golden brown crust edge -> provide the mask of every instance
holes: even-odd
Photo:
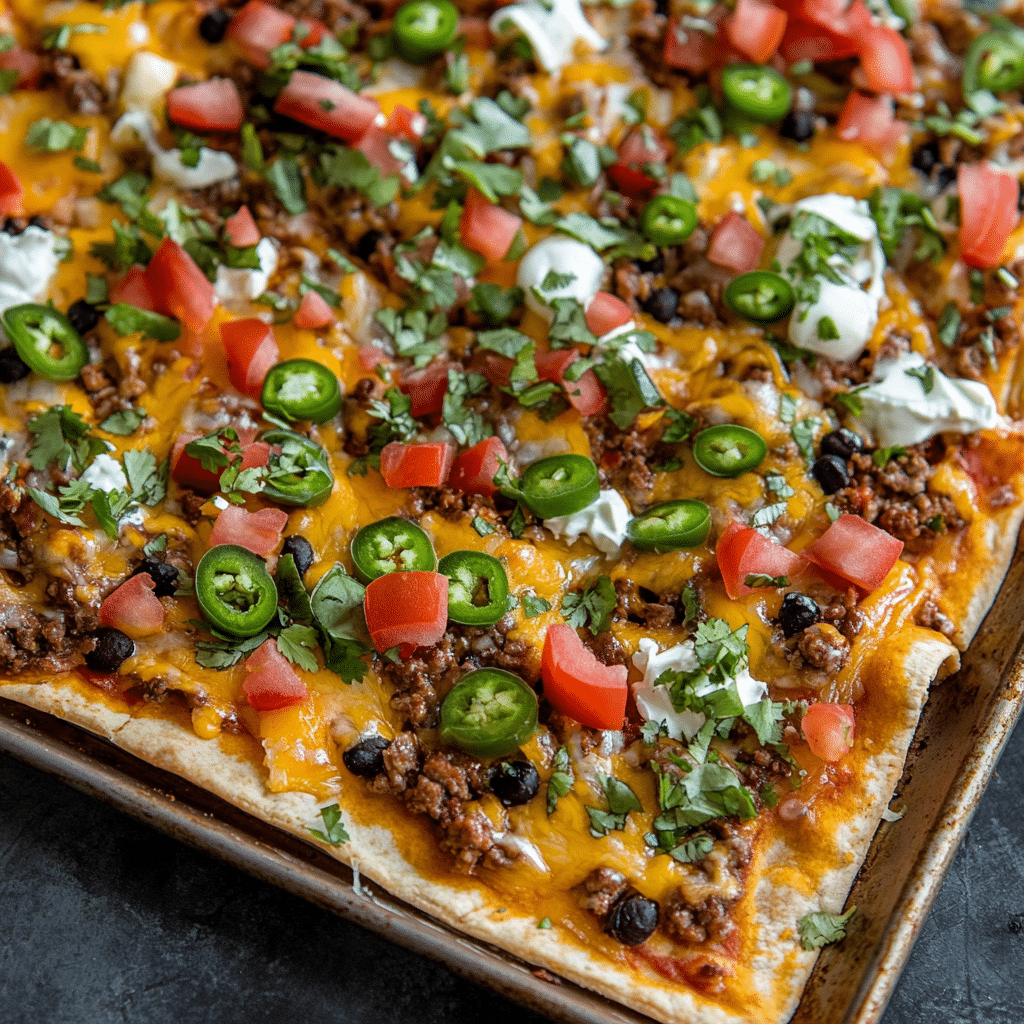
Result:
[[[957,659],[957,651],[941,638],[920,629],[922,636],[909,647],[905,662],[906,699],[893,747],[872,756],[866,763],[858,798],[863,809],[834,834],[834,853],[843,863],[819,880],[800,874],[798,886],[780,880],[781,873],[791,874],[800,850],[783,842],[759,853],[750,914],[757,936],[752,964],[766,1012],[782,1007],[781,1022],[793,1012],[816,956],[795,948],[794,925],[803,914],[820,909],[839,910],[902,770],[904,758],[932,679],[943,666]],[[751,1015],[738,1015],[696,994],[649,975],[639,989],[633,967],[615,964],[560,939],[557,929],[538,931],[534,917],[496,917],[483,892],[425,880],[399,854],[385,828],[346,822],[352,841],[343,848],[323,848],[403,900],[467,934],[500,946],[513,954],[665,1022],[686,1020],[695,1024],[764,1024],[768,1019],[759,1009]],[[318,802],[306,793],[270,793],[255,765],[224,751],[216,741],[199,739],[189,728],[169,719],[135,718],[92,703],[69,686],[54,682],[0,684],[0,695],[57,715],[107,738],[126,751],[206,789],[250,814],[308,841],[310,828],[317,822]]]

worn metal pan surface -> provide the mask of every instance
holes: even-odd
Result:
[[[1024,557],[1019,549],[1000,594],[964,659],[961,671],[935,688],[928,702],[893,806],[907,807],[902,819],[879,829],[850,897],[861,911],[845,942],[824,951],[794,1018],[794,1024],[873,1024],[878,1021],[1002,748],[1021,711],[1024,688],[1024,615]],[[449,929],[362,879],[311,845],[245,814],[222,800],[52,716],[0,698],[0,749],[120,808],[171,835],[284,888],[554,1018],[575,1024],[638,1024],[648,1018],[570,983],[554,984],[515,957]]]

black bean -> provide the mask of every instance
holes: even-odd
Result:
[[[640,272],[658,274],[665,272],[665,259],[663,254],[659,252],[651,260],[639,260],[635,261],[635,266]]]
[[[946,164],[939,167],[934,176],[935,186],[938,193],[942,193],[947,189],[956,181],[957,175],[957,166]]]
[[[912,166],[926,175],[930,175],[931,171],[940,161],[938,139],[934,139],[917,147],[912,154]]]
[[[344,764],[349,771],[358,776],[372,778],[384,771],[383,753],[391,745],[390,741],[379,735],[371,735],[344,751],[342,758]]]
[[[833,494],[848,486],[850,482],[850,474],[845,460],[835,455],[828,454],[819,457],[812,465],[812,473],[825,494]]]
[[[281,555],[292,554],[300,577],[305,575],[315,559],[313,548],[305,538],[296,534],[286,538],[282,547]]]
[[[779,618],[780,625],[786,638],[790,638],[802,632],[816,622],[820,614],[819,606],[813,599],[803,593],[791,592],[784,597],[780,611]]]
[[[135,642],[124,633],[114,627],[102,627],[95,635],[95,641],[93,649],[84,655],[87,667],[97,672],[112,673],[117,671],[123,662],[135,653]]]
[[[155,593],[157,597],[171,597],[175,595],[179,587],[179,571],[175,566],[151,557],[147,557],[134,569],[131,575],[133,576],[145,573],[149,574],[155,585]]]
[[[809,141],[815,135],[815,117],[813,111],[800,108],[793,108],[785,116],[779,126],[779,135],[801,143]]]
[[[613,904],[608,913],[605,924],[605,931],[625,946],[635,946],[643,943],[654,933],[659,921],[659,907],[658,903],[643,896],[634,890],[629,890]]]
[[[864,449],[864,442],[860,435],[847,428],[839,428],[824,435],[820,443],[820,454],[836,455],[845,461]]]
[[[72,303],[67,312],[67,318],[79,334],[84,334],[96,327],[99,322],[100,317],[96,307],[82,299]]]
[[[375,251],[378,243],[384,236],[382,232],[372,229],[364,233],[356,243],[354,250],[354,254],[364,261],[368,261]]]
[[[199,24],[199,34],[206,41],[213,44],[221,42],[232,19],[231,13],[222,8],[215,8],[207,13],[201,20]]]
[[[31,372],[29,367],[21,360],[13,346],[0,350],[0,383],[11,384],[23,379]]]
[[[519,759],[501,762],[492,769],[489,776],[489,784],[492,791],[506,807],[528,803],[538,793],[540,786],[540,777],[534,765],[530,761]]]
[[[642,303],[643,309],[661,323],[667,323],[675,317],[679,300],[679,292],[673,288],[665,286],[660,288],[653,290],[649,297]]]

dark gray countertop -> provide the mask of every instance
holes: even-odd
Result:
[[[487,1020],[489,1024],[543,1024],[542,1018],[298,899],[178,843],[16,761],[0,755],[0,1023],[5,1024],[259,1024],[266,1022],[373,1022],[377,1024],[456,1024]],[[1022,1024],[1024,1017],[1024,726],[1013,736],[921,935],[882,1024]]]

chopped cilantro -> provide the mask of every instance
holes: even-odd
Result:
[[[575,780],[567,746],[563,745],[556,751],[553,764],[553,773],[547,784],[546,810],[549,815],[554,811],[560,798],[566,796],[571,790]]]
[[[872,453],[872,460],[877,467],[881,468],[885,467],[890,460],[906,455],[907,451],[905,447],[898,445],[876,449]]]
[[[524,614],[526,618],[534,618],[550,610],[551,606],[550,602],[543,598],[541,598],[532,593],[527,592],[522,594],[521,601]]]
[[[44,117],[32,123],[29,127],[25,139],[26,145],[32,148],[53,153],[69,150],[81,150],[89,131],[89,127],[77,127],[65,121],[57,121]]]
[[[343,824],[339,805],[336,803],[320,809],[320,815],[324,824],[324,830],[310,829],[312,835],[331,845],[340,845],[349,841],[350,837]]]
[[[930,394],[934,388],[935,382],[935,375],[934,368],[930,366],[916,367],[903,371],[909,376],[918,379],[921,384],[923,390],[926,395]]]
[[[478,515],[473,518],[471,524],[476,532],[481,536],[486,536],[494,533],[496,529],[494,524]]]
[[[560,610],[568,625],[578,629],[587,626],[595,635],[610,630],[611,617],[618,600],[614,585],[609,576],[601,575],[593,586],[579,593],[568,593],[563,596],[560,606]]]
[[[855,906],[844,914],[832,914],[824,911],[810,913],[801,918],[798,923],[798,930],[803,949],[810,951],[842,940],[846,935],[846,927],[856,913],[857,909]]]
[[[604,789],[609,807],[608,811],[589,806],[585,808],[590,819],[591,835],[598,838],[608,835],[612,830],[624,830],[630,811],[642,812],[643,807],[635,793],[627,784],[616,778],[599,772],[598,778]]]

